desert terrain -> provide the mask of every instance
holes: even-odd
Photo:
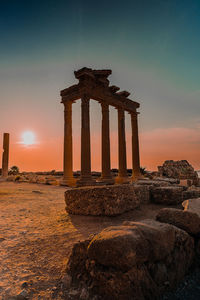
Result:
[[[1,182],[0,185],[0,288],[0,295],[1,299],[20,299],[15,297],[21,293],[31,299],[63,299],[62,292],[62,284],[65,280],[65,269],[70,252],[75,242],[86,239],[89,235],[99,233],[103,228],[113,225],[121,224],[125,220],[140,220],[144,218],[154,218],[158,210],[164,206],[152,204],[144,205],[140,208],[116,217],[101,217],[75,216],[67,214],[65,210],[64,193],[66,187],[37,184],[5,182]]]

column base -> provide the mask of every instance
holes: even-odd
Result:
[[[82,177],[78,180],[77,180],[76,184],[78,187],[85,186],[92,186],[96,185],[96,181],[93,179],[91,178],[93,177]]]
[[[130,182],[130,178],[128,176],[124,176],[124,177],[119,176],[115,178],[115,183],[119,184],[123,184],[128,183]]]
[[[61,182],[60,183],[61,186],[64,186],[75,187],[76,185],[77,180],[73,177],[69,178],[63,178]]]
[[[141,179],[144,177],[140,174],[136,174],[132,175],[130,179],[132,183],[133,182],[139,180],[137,179]]]
[[[111,185],[115,183],[115,179],[111,177],[101,177],[96,181],[103,184],[108,185],[110,184]]]

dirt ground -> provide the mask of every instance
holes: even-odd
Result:
[[[125,220],[140,220],[146,218],[154,218],[157,211],[163,206],[153,205],[146,205],[136,210],[117,217],[99,217],[73,216],[66,213],[65,208],[64,195],[65,187],[36,184],[5,182],[0,182],[0,299],[10,299],[11,296],[19,294],[22,290],[28,286],[28,299],[63,299],[59,294],[58,287],[64,274],[67,261],[72,247],[75,242],[87,238],[90,234],[94,234],[111,225],[116,225],[120,224]]]

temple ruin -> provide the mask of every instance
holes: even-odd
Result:
[[[74,72],[75,76],[79,81],[79,83],[72,86],[61,91],[62,102],[64,105],[64,173],[63,184],[70,186],[88,186],[96,184],[91,173],[91,161],[90,138],[90,99],[96,100],[101,104],[102,114],[102,129],[101,136],[102,158],[101,156],[102,172],[100,180],[105,184],[122,183],[130,182],[127,172],[126,146],[125,133],[125,110],[131,115],[132,133],[132,174],[131,181],[133,181],[140,176],[140,171],[139,152],[137,110],[140,105],[138,102],[133,101],[128,98],[130,93],[126,91],[120,91],[119,87],[113,85],[109,86],[108,76],[113,72],[110,70],[93,70],[89,68],[83,68]],[[77,99],[81,99],[81,176],[77,183],[73,176],[72,131],[72,105]],[[118,177],[114,180],[111,175],[110,156],[110,141],[109,118],[109,105],[113,106],[117,109],[118,115],[118,169],[119,167]]]

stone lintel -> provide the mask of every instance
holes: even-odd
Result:
[[[120,88],[114,85],[110,86],[109,89],[110,89],[112,93],[114,93],[120,90]]]
[[[120,91],[122,92],[118,92],[117,95],[124,97],[127,97],[131,94],[127,91]]]
[[[85,67],[79,70],[74,72],[76,78],[79,79],[82,77],[88,76],[94,79],[99,77],[103,78],[101,77],[107,78],[110,74],[111,76],[112,70],[107,69],[97,70],[92,70],[91,68],[87,68]]]
[[[126,98],[131,94],[127,91],[123,91],[115,93],[121,89],[118,87],[113,85],[109,87],[109,82],[107,78],[112,72],[111,70],[93,70],[90,68],[83,68],[75,72],[75,76],[77,79],[81,79],[78,84],[72,85],[72,86],[61,91],[60,94],[62,98],[62,103],[69,101],[75,101],[82,98],[86,93],[88,96],[88,98],[96,100],[100,102],[105,102],[109,105],[113,106],[117,108],[121,108],[126,111],[132,112],[136,112],[136,110],[140,105],[139,103],[131,100],[132,99]]]
[[[74,84],[76,85],[73,85],[67,88],[60,91],[60,95],[63,96],[65,96],[70,95],[70,94],[79,92],[79,84]]]

